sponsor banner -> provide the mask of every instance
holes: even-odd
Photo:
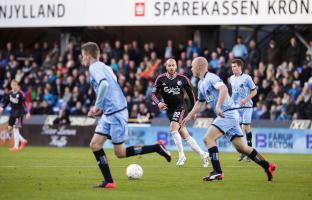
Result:
[[[71,127],[72,126],[90,126],[95,125],[96,121],[96,119],[83,116],[79,117],[80,116],[70,116],[69,118]],[[59,116],[55,115],[48,115],[45,120],[44,124],[47,125],[53,125],[53,121]]]
[[[312,154],[312,129],[307,129],[303,130],[283,128],[253,128],[253,145],[259,152],[270,153],[301,153]],[[24,125],[22,129],[22,135],[29,141],[29,145],[38,146],[53,146],[57,147],[78,146],[89,146],[89,144],[94,132],[95,126],[69,126],[41,125]],[[138,126],[140,127],[131,126],[129,129],[129,135],[126,144],[127,146],[134,145],[144,145],[155,144],[158,140],[162,140],[169,150],[176,150],[176,147],[167,126],[146,127]],[[207,130],[206,128],[188,128],[189,132],[203,149],[207,150],[203,142],[203,138]],[[13,141],[11,136],[7,131],[7,124],[5,123],[0,125],[0,145],[12,146]],[[229,139],[230,138],[222,137],[217,140],[217,144],[221,152],[236,152]],[[105,145],[105,148],[113,148],[113,146],[109,140]],[[185,141],[184,144],[185,151],[192,151]]]
[[[253,145],[259,152],[270,153],[305,153],[309,154],[312,153],[312,130],[304,130],[269,128],[253,128]],[[168,149],[172,150],[176,150],[176,147],[167,127],[160,127],[140,128],[131,127],[129,130],[129,138],[126,145],[142,145],[153,144],[158,140],[162,140],[166,145]],[[201,128],[188,128],[189,132],[203,149],[208,149],[204,146],[203,139],[204,135],[207,129]],[[222,137],[217,140],[219,151],[226,152],[236,152],[231,143],[229,139],[230,138]],[[189,151],[192,149],[184,141],[184,146],[185,150]],[[108,142],[105,146],[109,148],[113,147],[111,143]]]
[[[312,0],[75,0],[73,4],[72,0],[0,0],[0,27],[51,27],[58,26],[105,26],[168,25],[200,25],[243,24],[312,24]]]
[[[261,128],[253,129],[253,144],[255,148],[262,152],[275,153],[312,153],[312,130],[306,130],[284,129],[277,129]]]
[[[4,146],[11,147],[13,146],[14,140],[11,133],[8,132],[8,128],[7,119],[6,121],[5,119],[1,122],[0,123],[0,146]],[[5,121],[7,122],[2,122],[4,121]],[[3,116],[2,119],[4,118]]]
[[[89,146],[90,141],[92,137],[94,130],[95,126],[67,126],[63,125],[59,126],[55,125],[51,126],[47,125],[24,125],[22,131],[23,136],[29,141],[29,145],[38,146],[53,146],[57,147],[78,146]]]

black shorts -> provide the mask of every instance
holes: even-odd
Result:
[[[185,118],[186,114],[187,114],[185,109],[183,108],[178,108],[172,111],[167,113],[168,117],[170,122],[175,121],[173,122],[181,123],[184,118]]]
[[[22,128],[23,119],[23,115],[19,116],[20,117],[12,116],[10,114],[8,125],[12,127],[15,125],[15,126],[20,128],[21,126]]]

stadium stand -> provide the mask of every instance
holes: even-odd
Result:
[[[210,71],[218,74],[226,84],[231,72],[230,59],[236,56],[244,57],[248,63],[244,71],[252,76],[254,81],[258,87],[258,95],[253,99],[255,104],[253,119],[291,120],[296,119],[312,119],[312,39],[306,46],[306,53],[298,47],[298,42],[295,37],[291,38],[287,49],[280,49],[276,41],[271,40],[266,48],[259,49],[254,39],[244,45],[242,38],[238,37],[232,49],[226,49],[223,41],[215,49],[199,48],[194,40],[189,40],[184,44],[175,44],[173,40],[168,40],[165,49],[160,49],[153,42],[145,43],[140,46],[137,41],[123,44],[119,41],[109,42],[99,42],[101,50],[101,59],[112,68],[115,73],[127,99],[130,118],[147,121],[156,116],[162,117],[166,113],[159,113],[157,106],[153,105],[150,97],[155,77],[164,71],[164,62],[166,58],[173,57],[177,59],[178,71],[190,78],[192,85],[196,90],[197,79],[193,77],[190,68],[191,60],[200,55],[205,57],[209,61]],[[0,101],[8,94],[10,80],[15,79],[19,81],[22,89],[26,94],[27,101],[31,106],[32,115],[41,114],[57,114],[66,108],[70,115],[85,115],[92,104],[95,96],[92,90],[87,83],[88,73],[81,65],[79,52],[80,44],[72,42],[68,45],[67,49],[62,55],[59,46],[59,41],[52,43],[47,42],[35,43],[33,48],[25,49],[23,43],[15,44],[8,42],[5,47],[0,47]],[[213,111],[208,107],[204,107],[199,117],[214,117]]]

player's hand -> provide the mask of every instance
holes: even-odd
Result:
[[[216,108],[216,112],[217,116],[221,116],[220,117],[224,118],[224,114],[221,108]]]
[[[158,106],[161,111],[167,109],[167,104],[166,104],[162,102],[161,101],[158,105]]]
[[[30,119],[31,116],[30,113],[27,113],[26,115],[26,119]]]
[[[92,107],[88,113],[88,117],[90,117],[94,118],[101,115],[102,114],[102,110],[98,108],[94,107],[93,108]]]
[[[189,115],[188,115],[182,120],[181,125],[181,127],[185,127],[187,122],[188,122],[193,118]]]
[[[87,116],[93,118],[95,118],[93,114],[92,110],[91,108],[88,112]]]
[[[240,103],[240,106],[244,106],[248,101],[245,97]]]

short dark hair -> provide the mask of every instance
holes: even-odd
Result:
[[[236,64],[241,67],[243,68],[245,64],[245,61],[241,58],[235,58],[231,60],[232,65],[233,64]]]
[[[91,55],[92,57],[97,59],[100,53],[100,51],[99,47],[96,43],[92,42],[88,42],[84,44],[81,47],[81,51],[85,51],[85,53]]]

